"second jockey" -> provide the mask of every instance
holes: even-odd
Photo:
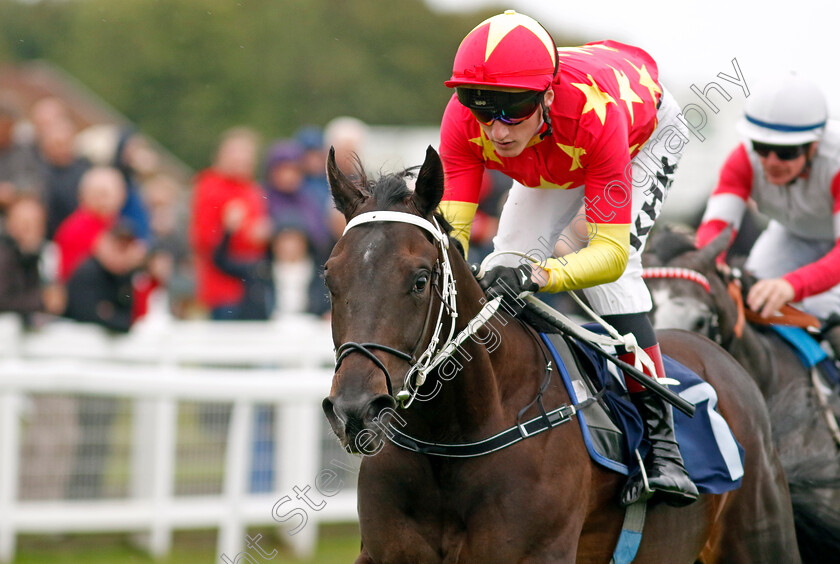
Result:
[[[722,168],[717,186],[711,196],[697,234],[697,247],[705,246],[729,224],[738,229],[749,199],[754,200],[759,211],[770,218],[769,224],[752,247],[745,267],[761,280],[750,288],[747,299],[749,307],[767,319],[788,302],[798,302],[801,309],[824,321],[833,314],[840,316],[840,122],[829,120],[825,96],[818,86],[806,78],[793,74],[783,74],[755,87],[745,106],[745,113],[737,127],[744,140],[732,151]],[[840,326],[827,334],[835,352],[840,351]]]

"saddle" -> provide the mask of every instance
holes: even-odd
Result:
[[[748,321],[757,329],[776,333],[791,347],[806,367],[816,372],[826,387],[834,393],[840,392],[840,368],[837,363],[840,359],[840,317],[834,312],[824,325],[814,316],[787,304],[782,307],[777,315],[769,318],[764,318],[744,305],[741,287],[733,281],[729,285],[728,289],[738,308],[739,318]],[[736,335],[740,336],[736,324]],[[834,352],[830,356],[827,351]],[[826,348],[821,344],[826,343]]]
[[[613,365],[591,350],[592,345],[556,332],[552,334],[541,333],[541,338],[551,354],[559,376],[567,390],[573,403],[579,403],[591,398],[596,399],[579,411],[577,419],[588,451],[593,461],[605,468],[626,475],[639,472],[639,460],[643,460],[649,446],[645,440],[642,419],[624,390],[623,377]],[[723,417],[716,410],[717,396],[712,386],[672,358],[662,355],[667,376],[681,383],[670,388],[697,407],[694,417],[690,418],[678,410],[674,410],[675,430],[678,442],[688,473],[701,493],[722,493],[739,487],[743,473],[744,450],[736,441]],[[601,326],[587,325],[588,330],[599,331]]]
[[[829,324],[819,333],[815,333],[796,326],[764,323],[764,325],[756,327],[759,331],[772,332],[782,339],[796,354],[801,362],[810,372],[811,385],[826,424],[836,443],[840,446],[840,420],[836,411],[832,405],[840,391],[840,368],[837,361],[838,355],[838,343],[834,343],[831,339],[825,339],[826,335],[834,332],[834,339],[840,340],[840,326],[833,326]],[[828,347],[821,346],[821,337],[827,341]],[[834,358],[826,351],[834,349]]]

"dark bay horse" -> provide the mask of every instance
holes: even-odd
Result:
[[[323,409],[332,428],[346,449],[364,454],[357,488],[362,547],[356,564],[513,564],[608,563],[619,536],[624,512],[617,503],[625,477],[593,464],[576,423],[566,423],[486,455],[462,458],[435,456],[404,449],[391,443],[384,420],[412,437],[435,443],[464,444],[482,440],[514,426],[519,411],[531,404],[541,387],[547,410],[572,402],[557,377],[546,386],[547,352],[533,330],[501,311],[482,324],[485,299],[457,245],[439,227],[443,220],[434,214],[443,194],[443,170],[438,154],[430,146],[413,190],[407,187],[404,174],[387,175],[377,181],[352,180],[338,170],[332,151],[326,165],[334,201],[349,223],[326,265],[325,278],[332,304],[332,331],[338,357],[333,383]],[[662,349],[712,383],[718,392],[720,409],[746,453],[742,487],[721,495],[705,495],[687,508],[651,504],[636,562],[658,564],[799,562],[790,498],[783,471],[772,444],[768,413],[756,385],[732,357],[706,338],[681,330],[659,334]],[[533,405],[524,420],[537,416]],[[399,410],[396,398],[409,406]]]
[[[793,495],[798,536],[805,561],[824,562],[826,554],[840,555],[840,452],[826,417],[832,412],[824,408],[812,383],[811,372],[799,359],[793,349],[777,334],[739,319],[739,290],[731,291],[733,276],[716,267],[716,257],[726,249],[731,233],[728,229],[701,250],[695,247],[692,234],[666,227],[653,233],[644,255],[644,263],[648,270],[647,282],[654,300],[653,320],[656,330],[674,328],[695,331],[717,341],[738,360],[756,382],[769,405],[775,443],[781,454]],[[750,273],[743,273],[745,283],[749,283]]]

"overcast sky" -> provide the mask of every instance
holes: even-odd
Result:
[[[758,2],[712,0],[667,2],[662,0],[599,0],[586,2],[562,0],[511,0],[502,4],[488,0],[425,0],[432,7],[451,10],[489,6],[509,7],[533,17],[559,33],[575,34],[587,40],[612,39],[637,45],[648,51],[659,64],[661,81],[672,91],[686,91],[692,82],[701,87],[715,78],[718,72],[733,74],[732,59],[737,59],[748,85],[776,70],[795,70],[817,82],[825,89],[833,117],[840,117],[840,5],[837,0],[766,0]]]

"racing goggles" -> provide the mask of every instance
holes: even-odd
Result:
[[[470,110],[476,119],[484,125],[490,125],[495,119],[508,126],[518,125],[533,115],[540,105],[544,91],[507,92],[505,91],[457,87],[456,91],[459,102]]]
[[[769,156],[771,152],[775,154],[778,159],[782,161],[787,161],[794,160],[806,153],[811,143],[800,145],[776,145],[757,142],[753,140],[752,145],[753,149],[760,157],[765,158]]]

